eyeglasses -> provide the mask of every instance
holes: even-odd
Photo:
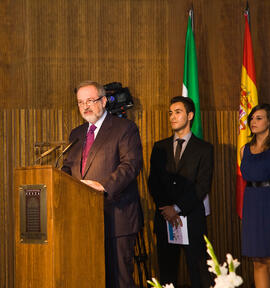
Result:
[[[94,100],[90,99],[88,99],[84,102],[82,101],[78,101],[78,106],[80,107],[84,107],[84,105],[89,106],[91,106],[95,104],[101,99],[105,96],[102,96]]]

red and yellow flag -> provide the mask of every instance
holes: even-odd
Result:
[[[249,140],[250,131],[247,124],[247,119],[248,115],[254,106],[258,105],[258,100],[256,84],[254,60],[250,30],[248,19],[248,10],[246,10],[245,15],[245,27],[244,44],[243,59],[241,81],[240,108],[239,106],[239,129],[237,145],[237,176],[236,183],[237,181],[236,194],[236,202],[237,212],[240,218],[242,218],[243,199],[245,186],[246,184],[242,177],[240,169],[241,160],[240,157],[240,151],[241,147],[245,145]]]

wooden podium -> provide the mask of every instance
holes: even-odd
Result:
[[[35,166],[15,169],[14,205],[15,221],[15,251],[14,278],[15,288],[74,288],[105,287],[105,268],[104,233],[103,195],[63,172],[49,166]]]

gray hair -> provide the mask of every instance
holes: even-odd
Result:
[[[78,84],[76,88],[75,87],[75,92],[77,95],[78,90],[83,87],[89,86],[93,86],[97,89],[98,93],[98,95],[99,97],[104,96],[106,96],[106,92],[103,86],[104,85],[102,85],[97,82],[89,80],[85,80],[87,81],[84,81]]]

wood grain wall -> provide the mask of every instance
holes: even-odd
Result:
[[[235,212],[235,174],[237,122],[237,110],[239,101],[244,25],[243,10],[247,2],[243,0],[79,0],[74,1],[56,0],[16,0],[10,1],[2,0],[0,4],[0,158],[1,164],[0,169],[0,287],[12,288],[12,203],[13,167],[33,164],[34,158],[47,147],[35,148],[35,143],[48,142],[52,145],[59,143],[63,145],[67,140],[70,129],[82,122],[75,108],[76,103],[73,92],[75,85],[82,80],[91,79],[106,83],[118,81],[129,87],[136,105],[128,114],[139,126],[144,150],[144,168],[140,177],[140,188],[146,223],[145,230],[152,274],[157,275],[155,248],[155,241],[152,231],[154,206],[147,192],[146,182],[149,170],[149,160],[153,142],[169,135],[170,131],[167,119],[168,102],[171,97],[181,93],[187,12],[193,2],[195,18],[195,38],[197,47],[200,95],[205,138],[215,145],[215,172],[211,196],[212,214],[208,219],[209,235],[222,262],[228,251],[242,260],[241,270],[248,288],[252,280],[252,272],[249,260],[241,258],[240,224]],[[260,102],[269,101],[270,33],[270,2],[266,0],[257,1],[250,0],[252,35],[255,59],[259,97]],[[181,283],[188,282],[185,268],[181,272]],[[53,161],[54,154],[47,162]]]

